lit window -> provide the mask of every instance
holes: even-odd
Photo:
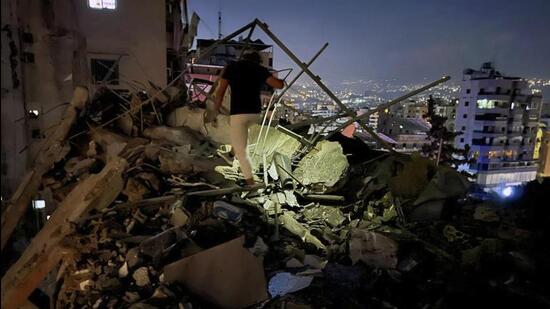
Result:
[[[477,107],[481,109],[488,109],[495,108],[495,104],[496,102],[495,100],[479,99],[481,100],[477,100]]]
[[[33,200],[32,203],[34,209],[44,209],[46,206],[46,204],[44,200]]]
[[[117,0],[88,0],[89,7],[95,9],[108,9],[112,10],[116,9],[117,4]]]

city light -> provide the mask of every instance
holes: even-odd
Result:
[[[506,198],[510,197],[513,193],[513,187],[505,187],[502,191],[502,196]]]

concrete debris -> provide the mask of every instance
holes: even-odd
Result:
[[[145,91],[117,95],[103,88],[87,103],[87,91],[78,87],[62,122],[44,145],[44,154],[39,157],[2,214],[3,265],[7,270],[2,280],[2,308],[19,308],[39,285],[48,285],[50,301],[55,308],[235,308],[250,307],[273,308],[293,307],[330,308],[438,308],[499,306],[490,295],[504,293],[503,299],[519,299],[526,308],[549,307],[542,287],[550,275],[544,265],[550,258],[547,251],[531,248],[548,247],[548,207],[541,207],[548,191],[543,184],[530,184],[528,194],[511,202],[511,207],[498,207],[492,202],[482,202],[468,195],[471,186],[466,177],[450,168],[421,157],[369,149],[361,140],[330,133],[332,138],[316,137],[300,129],[252,125],[249,136],[249,151],[256,178],[263,183],[253,188],[237,185],[242,178],[237,160],[231,158],[228,115],[206,112],[203,102],[189,102],[187,89],[172,88],[163,90],[151,84]],[[30,240],[17,224],[33,200],[46,200],[47,208],[32,211],[42,229]],[[48,273],[58,279],[53,283],[44,280]],[[476,297],[485,299],[479,304],[467,301]]]
[[[397,255],[397,243],[393,240],[379,233],[356,229],[352,231],[350,243],[349,244],[350,257],[353,263],[361,261],[368,265],[381,268],[395,268],[398,262]]]
[[[296,177],[302,184],[319,186],[322,191],[334,186],[344,175],[349,166],[348,162],[339,143],[335,142],[323,141],[316,145],[314,149],[304,156],[304,157],[299,163],[294,173]]]
[[[132,278],[134,279],[137,286],[139,287],[143,287],[149,285],[150,283],[148,268],[146,267],[140,267],[132,274]]]
[[[296,236],[297,236],[303,241],[310,244],[314,245],[317,249],[325,250],[326,246],[316,237],[312,235],[310,231],[303,225],[298,222],[293,216],[293,212],[288,211],[278,217],[283,227]]]

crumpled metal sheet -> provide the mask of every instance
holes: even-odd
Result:
[[[294,176],[305,185],[320,184],[326,187],[332,187],[343,177],[349,166],[347,159],[340,144],[336,142],[323,141],[315,145],[317,146],[302,158],[294,172]]]

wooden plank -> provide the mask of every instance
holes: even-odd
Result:
[[[36,159],[33,163],[31,169],[27,174],[13,196],[8,203],[8,205],[1,218],[1,249],[3,249],[20,219],[24,214],[40,186],[42,180],[42,176],[58,161],[65,155],[67,150],[64,146],[67,135],[78,116],[78,110],[83,108],[88,98],[88,92],[86,88],[81,87],[77,87],[73,93],[73,97],[60,123],[52,134],[45,140],[41,146]]]
[[[72,230],[72,225],[93,208],[102,209],[110,205],[120,193],[124,184],[122,176],[126,163],[125,159],[118,158],[110,161],[99,174],[93,174],[77,185],[60,204],[42,229],[35,237],[19,259],[6,273],[1,281],[1,308],[17,308],[25,303],[26,299],[52,269],[57,265],[68,250],[62,248],[62,241]]]

